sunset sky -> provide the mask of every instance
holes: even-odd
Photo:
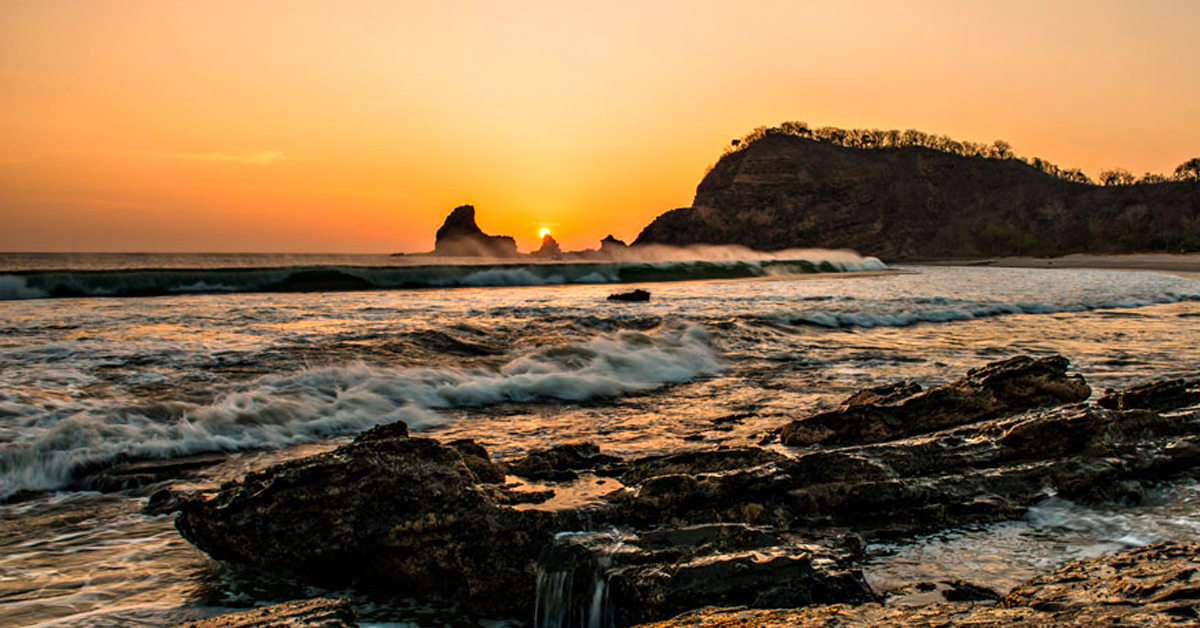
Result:
[[[608,233],[630,241],[657,213],[690,204],[699,179],[729,141],[760,126],[798,119],[816,126],[912,128],[974,141],[1008,140],[1022,156],[1038,156],[1092,174],[1114,166],[1167,173],[1200,151],[1200,2],[1192,0],[1126,1],[731,2],[677,1],[532,2],[352,1],[4,0],[0,5],[0,251],[148,251],[377,252],[430,250],[440,221],[456,204],[473,203],[484,231],[514,235],[522,251],[536,248],[539,230],[548,227],[568,250],[595,246]]]

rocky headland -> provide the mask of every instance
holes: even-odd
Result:
[[[373,429],[334,451],[277,465],[205,494],[183,498],[176,525],[183,536],[215,558],[336,588],[358,585],[451,604],[481,616],[537,617],[538,626],[596,625],[621,626],[657,621],[708,606],[798,611],[708,611],[671,621],[682,624],[817,625],[845,616],[851,625],[908,625],[973,617],[1003,625],[1007,621],[1171,617],[1195,621],[1195,547],[1156,547],[1073,566],[1021,586],[997,606],[985,586],[960,582],[946,598],[986,600],[905,609],[878,605],[882,597],[862,577],[865,542],[911,538],[921,532],[1016,518],[1051,491],[1074,501],[1137,501],[1148,484],[1192,475],[1200,462],[1200,382],[1157,382],[1092,398],[1091,390],[1060,356],[1039,359],[1019,357],[981,367],[952,383],[930,389],[904,382],[858,392],[833,411],[797,418],[777,431],[778,445],[693,451],[626,460],[585,443],[567,444],[498,462],[474,441],[446,442],[410,435],[402,422]],[[581,482],[605,487],[600,496],[581,505],[557,506]],[[1078,602],[1099,595],[1108,606]],[[1145,586],[1124,585],[1134,572]]]
[[[740,245],[764,251],[794,248],[847,248],[891,261],[972,258],[1021,255],[1054,256],[1075,253],[1200,250],[1200,187],[1195,178],[1175,181],[1159,176],[1142,183],[1124,179],[1103,186],[1090,183],[1081,173],[1056,177],[1045,162],[1018,160],[1003,146],[992,155],[960,154],[919,145],[887,145],[887,132],[864,135],[859,148],[820,139],[803,127],[804,136],[772,128],[722,157],[699,184],[692,206],[668,211],[646,226],[633,245],[673,245],[718,244]]]

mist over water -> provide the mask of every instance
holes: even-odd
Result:
[[[160,458],[209,451],[235,453],[191,483],[210,486],[272,461],[331,447],[366,427],[402,418],[417,432],[442,439],[474,438],[499,458],[563,442],[592,441],[613,454],[630,455],[752,444],[794,417],[831,406],[860,388],[905,379],[935,386],[991,361],[1019,354],[1064,354],[1096,390],[1200,373],[1194,326],[1200,307],[1200,283],[1171,276],[1105,271],[972,268],[902,268],[878,275],[788,274],[741,279],[634,284],[654,293],[649,304],[608,303],[612,285],[565,285],[409,290],[179,295],[138,298],[12,300],[0,304],[0,494],[50,490],[0,507],[0,624],[21,626],[56,620],[79,626],[137,620],[156,626],[269,596],[221,571],[175,535],[169,518],[140,514],[143,496],[82,494],[72,488],[82,470],[123,458]],[[1156,523],[1160,517],[1196,518],[1196,501],[1186,491],[1165,495],[1163,509],[1081,530],[1081,539],[1152,538],[1137,531],[1152,528],[1168,539],[1184,527]],[[959,546],[925,550],[922,565],[959,563],[963,552],[982,551],[1017,546],[1044,559],[1037,567],[1075,555],[1047,550],[1048,535],[1009,536],[1001,532],[971,536]],[[916,550],[889,550],[897,559],[878,568],[889,583],[916,577],[904,558]],[[1048,502],[1043,511],[1079,515],[1067,506]],[[1049,515],[1020,525],[1054,527]],[[104,564],[115,570],[110,578],[96,577]]]

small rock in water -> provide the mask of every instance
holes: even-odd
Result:
[[[633,302],[645,302],[649,301],[651,296],[649,292],[641,289],[636,289],[632,291],[621,293],[615,293],[609,296],[608,300],[612,301]]]

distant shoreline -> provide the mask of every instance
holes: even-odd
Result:
[[[913,262],[912,265],[929,266],[989,266],[1011,268],[1055,268],[1144,271],[1165,273],[1200,281],[1200,254],[1134,253],[1136,254],[1072,254],[1054,258],[1026,257],[1021,256],[955,260],[934,260]]]

